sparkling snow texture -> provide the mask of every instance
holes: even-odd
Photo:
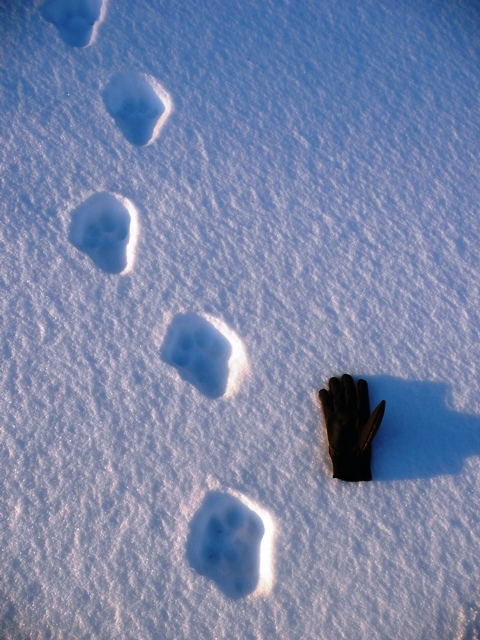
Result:
[[[1,79],[0,144],[0,637],[13,639],[318,640],[472,640],[480,635],[480,339],[479,100],[480,92],[479,5],[472,0],[244,1],[77,0],[0,2]],[[331,375],[346,373],[369,380],[372,407],[385,398],[387,411],[373,448],[373,483],[348,484],[333,480],[317,393]],[[233,572],[211,579],[197,571],[187,544],[210,495],[238,498],[271,526],[268,590],[257,585],[257,539]],[[171,350],[181,318],[209,339],[218,338],[219,360],[197,342],[187,359]],[[244,595],[229,597],[232,575],[247,577]]]

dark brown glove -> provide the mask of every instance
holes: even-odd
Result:
[[[341,381],[334,377],[329,380],[329,390],[323,389],[319,391],[319,396],[322,406],[326,425],[329,444],[329,452],[333,465],[333,477],[346,481],[368,481],[372,479],[370,464],[371,460],[371,443],[379,428],[382,421],[385,409],[385,401],[381,401],[370,415],[370,407],[367,382],[361,378],[358,382],[356,390],[353,379],[350,375],[344,374]]]

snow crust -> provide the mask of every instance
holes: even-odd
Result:
[[[414,1],[254,0],[168,3],[155,0],[45,3],[3,2],[0,11],[0,136],[0,637],[19,639],[269,639],[472,640],[480,635],[480,238],[478,6],[467,0]],[[346,373],[369,380],[371,407],[386,399],[386,415],[373,444],[373,482],[350,485],[333,479],[317,392],[331,376]],[[236,574],[249,576],[249,593],[235,599],[227,595],[232,573],[209,580],[192,567],[189,543],[206,497],[213,494],[262,520],[266,532]],[[197,343],[204,368],[168,361],[186,315],[188,331],[207,326],[207,337],[221,337],[218,368]],[[112,255],[91,241],[90,225],[101,225],[104,204],[121,227],[130,215],[130,230]],[[77,16],[70,24],[61,12],[74,7],[95,7],[93,30]],[[133,222],[138,222],[135,251],[130,255]],[[263,557],[271,574],[262,588]],[[269,555],[262,547],[272,531]]]

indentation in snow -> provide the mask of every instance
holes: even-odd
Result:
[[[134,255],[138,234],[138,225],[136,209],[128,199],[102,192],[95,194],[90,197],[73,211],[69,234],[69,240],[78,249],[87,254],[98,267],[108,273],[125,273],[132,269],[134,259]]]
[[[57,28],[60,38],[68,45],[74,47],[84,47],[89,45],[93,38],[94,32],[103,16],[102,5],[102,0],[46,0],[41,6],[40,11],[43,17]]]
[[[213,399],[223,396],[231,396],[236,391],[247,368],[247,359],[243,345],[238,336],[221,321],[210,316],[202,317],[196,313],[176,314],[169,327],[162,348],[161,357],[167,363],[176,368],[182,378],[192,384],[202,393],[206,396]]]
[[[126,139],[134,145],[142,146],[150,144],[157,138],[171,111],[172,107],[169,95],[154,78],[138,73],[131,72],[117,73],[110,81],[106,87],[103,95],[105,107]]]
[[[271,555],[272,557],[273,523],[269,514],[243,496],[236,496],[216,491],[207,494],[201,506],[192,519],[187,544],[187,558],[191,566],[200,574],[214,581],[224,594],[233,599],[239,599],[254,592],[265,593],[271,588],[272,578]]]

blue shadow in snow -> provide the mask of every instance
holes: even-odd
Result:
[[[176,368],[181,378],[193,384],[202,394],[211,399],[215,399],[224,395],[227,388],[229,373],[228,363],[232,350],[231,344],[223,334],[206,319],[194,313],[190,312],[185,314],[177,314],[172,321],[168,329],[161,351],[161,357],[164,362]]]
[[[186,548],[188,562],[195,571],[213,581],[228,598],[235,599],[245,597],[254,591],[258,585],[260,574],[260,545],[265,532],[264,525],[260,517],[234,496],[216,491],[208,492],[201,506],[192,519]]]
[[[446,404],[448,386],[442,383],[415,381],[410,381],[387,376],[367,378],[369,386],[372,409],[382,399],[386,399],[386,409],[384,419],[373,444],[372,471],[374,480],[381,481],[402,479],[431,478],[442,475],[455,475],[461,472],[464,461],[468,457],[480,455],[480,416],[464,414],[449,409]]]

